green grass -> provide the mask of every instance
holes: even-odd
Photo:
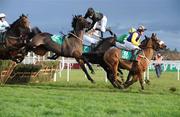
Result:
[[[72,70],[70,76],[70,82],[66,82],[66,71],[63,71],[62,76],[57,82],[53,83],[30,84],[26,85],[1,85],[0,90],[0,117],[180,117],[180,81],[177,81],[177,72],[169,72],[163,73],[160,79],[157,79],[154,72],[150,73],[151,83],[150,85],[145,85],[145,91],[140,90],[139,81],[132,86],[125,90],[120,90],[113,88],[109,82],[105,83],[104,74],[101,70],[96,70],[96,75],[91,75],[96,82],[96,84],[91,84],[85,77],[82,71],[76,70]],[[173,92],[169,89],[174,86],[177,90]]]

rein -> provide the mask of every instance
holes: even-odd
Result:
[[[139,56],[147,60],[149,65],[150,61],[145,55],[143,50],[143,55],[141,55]]]
[[[81,39],[76,35],[70,32],[69,34],[70,34],[81,41],[84,41]]]
[[[19,39],[19,37],[13,36],[8,36],[8,38],[17,39]]]

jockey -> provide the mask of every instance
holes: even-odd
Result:
[[[137,30],[137,31],[134,32],[128,36],[127,40],[124,41],[126,49],[129,50],[141,49],[139,48],[140,42],[141,39],[140,38],[144,33],[145,30],[147,30],[144,26],[140,25]]]
[[[0,33],[1,33],[5,32],[7,27],[9,27],[9,25],[5,19],[6,15],[4,13],[0,13]]]
[[[88,8],[88,9],[84,17],[86,20],[88,18],[92,20],[92,24],[90,28],[89,27],[88,31],[92,30],[90,31],[94,33],[92,34],[98,37],[100,37],[99,33],[98,35],[99,31],[101,32],[101,37],[103,37],[103,34],[106,30],[107,21],[107,17],[106,16],[99,12],[95,12],[93,8]]]
[[[127,40],[127,39],[129,36],[130,35],[136,31],[136,29],[132,27],[132,28],[129,29],[128,34],[124,34],[118,37],[116,41],[116,47],[120,48],[125,49],[125,46],[124,41]]]

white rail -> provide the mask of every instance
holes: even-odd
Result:
[[[61,78],[61,73],[63,70],[66,64],[67,68],[67,81],[70,81],[70,71],[73,64],[77,63],[78,62],[74,59],[70,58],[66,58],[66,60],[63,56],[62,59],[61,58],[59,68],[60,72],[60,76]],[[177,71],[177,80],[180,80],[179,69],[180,71],[180,60],[176,61],[173,61],[166,60],[162,61],[163,66],[163,70],[166,71],[168,67],[169,70],[173,70]],[[34,64],[35,62],[41,60],[38,58],[40,58],[39,56],[35,56],[31,57],[28,53],[29,57],[28,55],[24,60],[23,63],[28,64]],[[153,63],[155,63],[155,61],[151,61],[151,63],[149,65],[147,70],[144,74],[144,79],[149,79],[149,71],[154,69]],[[47,61],[51,61],[49,60],[45,60],[45,58],[43,58],[43,60]],[[107,82],[106,75],[105,77],[105,81]],[[55,82],[56,80],[56,73],[55,75]]]

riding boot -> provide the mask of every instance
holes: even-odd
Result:
[[[101,30],[101,36],[103,39],[103,32]]]
[[[133,50],[131,51],[132,55],[130,61],[133,62],[135,57],[134,58],[135,54],[134,55],[135,51],[136,50]]]
[[[139,51],[137,52],[136,53],[137,49],[134,49],[133,51],[132,49],[132,54],[131,61],[138,62],[136,59],[136,55],[140,52]]]
[[[90,49],[91,47],[91,51],[93,51],[95,48],[96,46],[97,45],[92,43]]]
[[[109,35],[113,35],[113,31],[112,33],[110,26],[109,28],[106,28],[106,32],[107,31],[111,34]]]

